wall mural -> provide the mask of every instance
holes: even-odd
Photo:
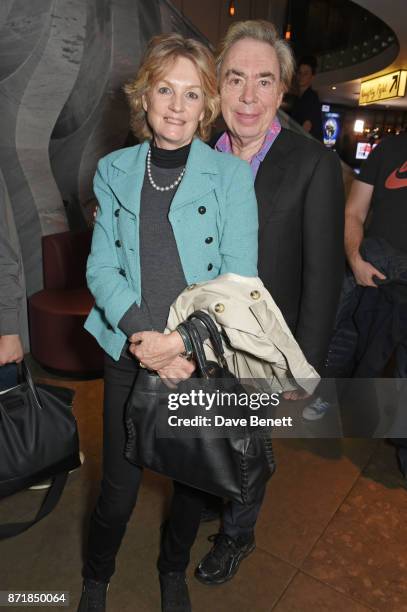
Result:
[[[180,31],[186,35],[201,37],[166,0],[34,0],[2,0],[0,4],[0,172],[17,231],[16,243],[23,258],[28,296],[42,288],[41,236],[71,229],[84,229],[90,221],[94,201],[92,181],[98,159],[110,151],[125,146],[128,139],[129,119],[122,85],[135,74],[146,43],[151,36],[162,31]]]

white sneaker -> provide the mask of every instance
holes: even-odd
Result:
[[[323,418],[327,411],[330,407],[330,403],[324,400],[320,397],[317,397],[313,402],[305,406],[302,413],[302,417],[306,420],[314,421]]]
[[[39,490],[44,490],[50,488],[52,484],[52,479],[47,479],[47,480],[31,486],[27,489],[36,491]],[[79,453],[81,465],[84,463],[85,457],[84,453],[80,450]],[[79,468],[75,468],[69,471],[69,475],[70,474],[80,468],[80,466],[77,467]]]

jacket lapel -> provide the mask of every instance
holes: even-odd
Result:
[[[126,149],[119,157],[112,162],[112,165],[120,171],[120,174],[112,179],[110,183],[110,187],[120,202],[122,206],[134,215],[138,216],[140,211],[140,201],[141,191],[144,179],[147,153],[149,148],[149,142],[144,142],[142,145]]]
[[[190,153],[188,157],[185,174],[174,196],[171,206],[171,211],[175,210],[195,201],[213,189],[213,185],[209,175],[219,173],[213,158],[213,151],[198,139],[194,139],[191,145]],[[120,175],[111,180],[110,187],[124,208],[135,215],[139,216],[141,191],[144,179],[147,153],[149,148],[149,143],[145,142],[141,146],[128,148],[111,164],[120,171]]]
[[[214,154],[212,150],[200,140],[196,138],[192,142],[189,156],[187,162],[185,174],[174,196],[170,209],[172,211],[194,202],[206,194],[213,189],[213,183],[210,179],[210,175],[219,173],[213,158]]]
[[[289,158],[290,154],[294,147],[287,130],[283,128],[268,152],[258,171],[255,181],[255,190],[258,203],[259,221],[260,234],[264,232],[279,198],[279,193],[283,184],[287,166],[290,162]]]

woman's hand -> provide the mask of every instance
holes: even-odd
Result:
[[[180,356],[177,356],[169,365],[157,371],[158,374],[166,386],[172,389],[175,389],[177,384],[181,381],[190,378],[196,367],[194,362]]]
[[[171,364],[177,356],[185,350],[183,341],[179,333],[175,331],[169,334],[165,334],[153,331],[145,331],[133,334],[129,339],[130,343],[129,350],[145,367],[151,370],[156,371],[162,370]]]

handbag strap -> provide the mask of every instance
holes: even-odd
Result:
[[[20,534],[28,529],[48,515],[56,506],[63,492],[68,476],[68,471],[55,475],[51,486],[37,514],[33,520],[25,522],[15,523],[11,523],[0,525],[0,540],[6,539]]]
[[[205,353],[202,340],[200,336],[198,331],[192,321],[186,320],[178,326],[182,328],[183,332],[188,335],[189,340],[191,344],[192,348],[193,355],[196,362],[198,371],[202,378],[209,378],[208,373],[208,367]]]
[[[198,310],[193,313],[188,317],[187,321],[192,321],[195,319],[199,320],[206,328],[209,334],[210,339],[216,356],[223,366],[227,366],[224,349],[222,337],[218,329],[216,324],[210,315],[203,311]]]
[[[31,393],[32,393],[39,408],[42,409],[42,407],[40,399],[32,378],[31,373],[26,361],[23,359],[18,365],[18,373],[20,382],[25,381],[28,385],[30,389]]]

